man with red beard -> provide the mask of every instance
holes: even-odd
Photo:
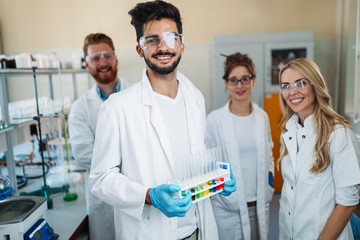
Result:
[[[95,136],[95,132],[97,121],[98,112],[101,104],[108,98],[110,94],[118,92],[126,88],[129,84],[119,79],[117,75],[118,65],[118,61],[115,55],[115,51],[113,43],[110,37],[102,33],[89,34],[85,39],[83,48],[86,67],[97,83],[86,93],[79,98],[72,106],[69,118],[69,127],[71,146],[77,165],[81,167],[86,168],[88,173],[90,169]],[[89,192],[87,187],[86,192],[87,209],[89,218],[89,223],[90,239],[94,240],[101,239],[115,239],[114,218],[113,207],[103,202]],[[106,234],[103,233],[105,228]]]

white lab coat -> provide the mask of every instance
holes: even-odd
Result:
[[[229,101],[225,106],[210,113],[207,119],[207,131],[206,142],[209,147],[221,146],[223,150],[226,159],[231,165],[236,181],[237,191],[227,198],[220,195],[212,196],[212,203],[214,208],[233,210],[231,214],[235,214],[240,209],[241,226],[235,226],[225,217],[215,219],[219,224],[242,228],[244,239],[250,239],[251,234],[247,203],[245,197],[246,179],[243,179],[240,162],[238,161],[239,157],[233,123],[229,109]],[[267,239],[268,231],[267,227],[269,221],[266,214],[266,204],[270,202],[272,198],[274,190],[268,183],[268,171],[274,172],[274,165],[272,153],[272,149],[273,145],[271,137],[269,122],[267,114],[253,102],[252,104],[253,113],[255,118],[254,126],[257,154],[258,167],[257,172],[257,207],[256,205],[259,228],[259,235],[262,240]]]
[[[115,211],[116,238],[122,240],[149,239],[160,239],[169,240],[177,238],[177,218],[168,218],[162,212],[151,205],[145,205],[146,189],[168,183],[168,179],[174,179],[174,160],[169,142],[167,131],[145,69],[142,77],[142,81],[120,93],[111,95],[101,108],[97,127],[95,144],[89,182],[92,192],[100,198],[113,206]],[[191,153],[204,150],[205,114],[204,99],[202,95],[185,76],[178,72],[177,78],[182,87],[186,108]],[[199,222],[199,237],[203,240],[217,239],[217,231],[210,200],[206,199],[194,205]]]
[[[329,141],[330,158],[331,164],[325,171],[319,174],[311,174],[309,171],[315,159],[315,155],[313,150],[316,142],[316,132],[317,124],[313,120],[313,114],[305,119],[304,126],[301,130],[301,136],[305,139],[297,153],[297,129],[298,115],[294,114],[287,122],[286,127],[288,131],[282,134],[288,153],[281,161],[282,174],[284,179],[280,201],[279,220],[279,229],[280,239],[308,240],[317,239],[324,227],[328,219],[335,207],[335,196],[337,188],[345,187],[355,185],[360,183],[360,172],[357,158],[360,156],[356,150],[358,146],[352,131],[346,130],[341,126],[337,126],[330,136]],[[338,239],[353,239],[350,223],[348,223]]]
[[[90,171],[93,148],[95,139],[95,133],[98,114],[100,106],[103,102],[96,91],[96,86],[94,85],[89,91],[77,99],[72,106],[69,117],[69,132],[72,151],[78,166],[82,167]],[[86,186],[86,194],[87,209],[89,217],[89,222],[90,236],[92,240],[102,239],[101,240],[107,239],[112,240],[115,238],[113,207],[105,203],[90,193],[89,188]],[[129,85],[126,81],[120,80],[121,91],[129,86]],[[107,234],[103,235],[103,229],[107,229]],[[88,173],[86,175],[86,185],[87,185],[87,181]]]

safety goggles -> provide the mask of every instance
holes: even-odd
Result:
[[[112,63],[115,61],[116,57],[114,52],[112,51],[104,51],[100,52],[97,52],[90,55],[86,56],[86,60],[89,64],[94,65],[98,64],[100,63],[102,59],[108,63]]]
[[[167,47],[173,50],[180,49],[183,45],[183,40],[184,42],[183,34],[179,34],[171,32],[163,32],[161,33],[153,34],[141,37],[139,41],[140,46],[144,52],[145,51],[154,50],[160,47],[164,41],[167,46]]]
[[[245,77],[244,77],[240,79],[233,78],[227,79],[227,81],[230,86],[237,86],[240,81],[242,85],[247,85],[251,83],[251,80],[254,78],[251,76],[247,76]]]
[[[298,91],[301,92],[305,90],[307,88],[313,84],[308,80],[304,78],[301,78],[296,81],[296,82],[292,84],[286,83],[281,84],[280,89],[282,94],[289,94],[292,88],[294,91]]]

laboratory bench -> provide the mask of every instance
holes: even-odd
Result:
[[[75,185],[70,185],[70,192],[75,192],[77,195],[77,199],[73,201],[64,201],[63,197],[65,193],[59,193],[53,194],[49,197],[53,200],[53,205],[52,209],[47,209],[44,215],[44,218],[55,233],[59,235],[59,240],[78,239],[79,234],[82,233],[88,229],[88,220],[86,204],[85,189],[85,174],[83,171],[81,174],[81,179],[79,183]],[[39,189],[43,186],[43,178],[29,180],[28,184],[23,188],[20,189],[14,194],[17,195],[21,192],[28,192],[33,191]],[[48,173],[47,177],[51,175]]]

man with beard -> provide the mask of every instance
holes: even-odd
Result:
[[[110,95],[128,87],[128,83],[119,79],[117,75],[118,67],[118,61],[115,55],[113,42],[110,37],[102,33],[89,34],[85,39],[83,48],[86,67],[97,83],[87,92],[83,95],[72,105],[69,120],[69,129],[71,146],[77,165],[81,167],[86,168],[88,173],[90,169],[95,137],[95,132],[98,114],[100,106]],[[90,239],[94,240],[101,239],[107,239],[111,240],[115,239],[114,216],[113,207],[109,205],[90,193],[89,189],[86,186],[86,198],[89,222]],[[106,229],[106,234],[103,233],[104,229]]]
[[[116,239],[147,239],[151,240],[202,239],[210,240],[218,238],[215,220],[209,197],[192,205],[191,192],[180,198],[173,198],[171,193],[180,191],[180,186],[167,184],[169,179],[174,179],[175,166],[186,156],[205,150],[204,138],[206,121],[204,98],[200,92],[177,68],[184,50],[181,17],[178,9],[171,4],[161,1],[138,3],[129,13],[132,18],[131,24],[135,27],[138,43],[136,50],[139,56],[144,58],[147,68],[143,70],[142,80],[119,94],[112,95],[101,107],[97,127],[93,158],[89,180],[90,189],[96,196],[114,206],[115,213]],[[231,194],[235,189],[235,180],[225,183],[224,194]]]

